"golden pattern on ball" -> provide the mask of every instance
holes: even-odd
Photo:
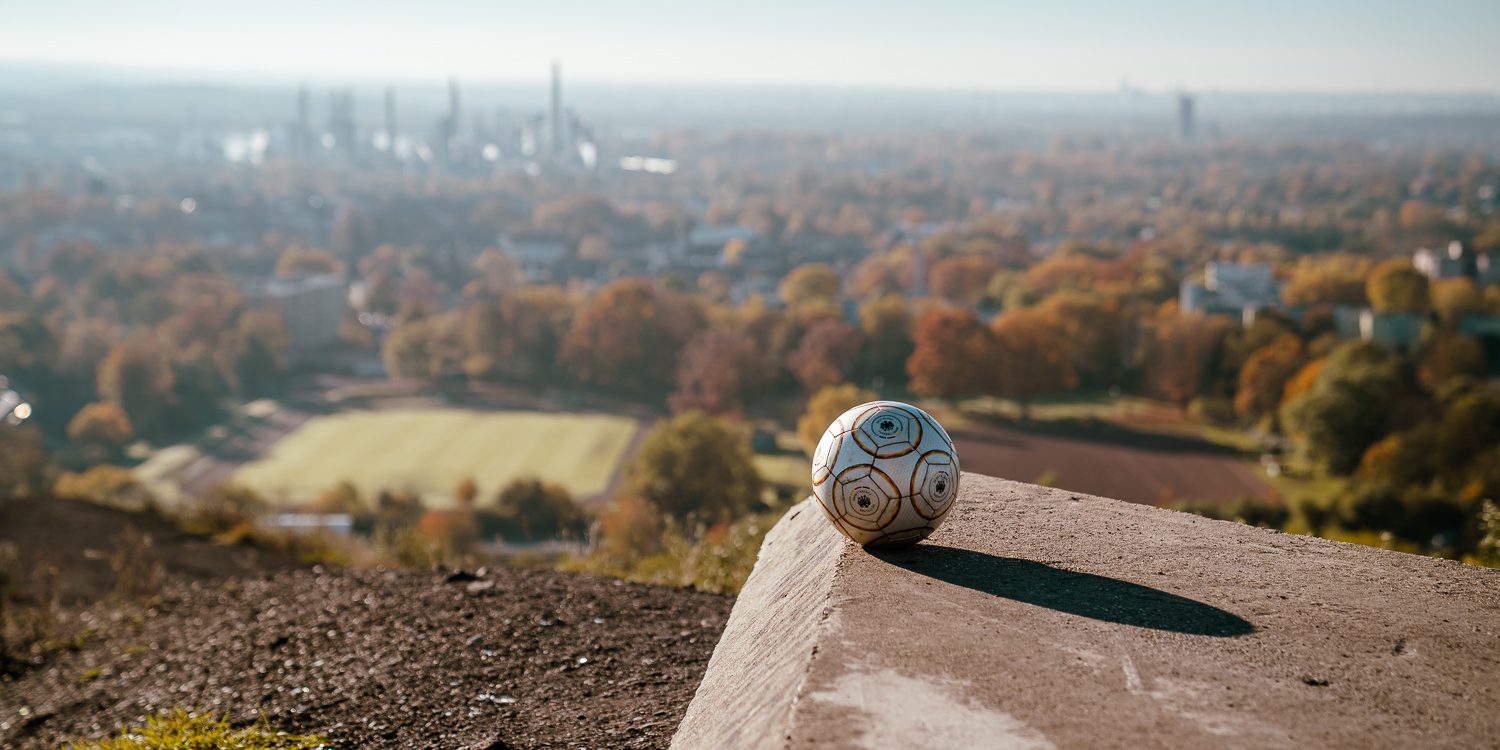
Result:
[[[878,401],[856,406],[835,419],[821,439],[813,455],[812,474],[814,497],[835,526],[850,539],[865,546],[897,546],[921,541],[937,529],[951,509],[958,492],[960,468],[951,438],[929,414],[914,406],[896,401]]]

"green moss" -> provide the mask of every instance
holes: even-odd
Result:
[[[68,746],[68,750],[316,750],[329,747],[325,739],[311,735],[297,735],[275,731],[264,718],[250,727],[234,728],[224,719],[199,716],[177,710],[149,718],[145,727],[134,727],[123,730],[115,738],[77,743]]]

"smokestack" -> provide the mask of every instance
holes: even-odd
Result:
[[[458,81],[451,77],[449,83],[450,107],[450,117],[456,131],[459,122],[460,110],[460,99]]]
[[[395,94],[393,87],[387,87],[385,91],[384,105],[385,119],[385,129],[389,142],[390,150],[394,153],[395,141],[397,134],[396,109]]]
[[[560,64],[556,60],[552,64],[551,93],[551,143],[553,154],[560,154],[562,150],[562,117]]]
[[[304,83],[299,90],[297,104],[297,130],[295,138],[297,149],[305,154],[309,149],[311,139],[310,106],[310,92]]]

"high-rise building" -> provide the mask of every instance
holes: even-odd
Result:
[[[353,155],[356,150],[355,136],[356,132],[353,108],[353,92],[351,88],[340,91],[330,91],[330,104],[329,129],[334,139],[333,146],[348,155]]]
[[[561,83],[560,64],[554,60],[551,71],[551,98],[550,117],[551,151],[556,156],[562,155],[564,149],[563,136],[563,119],[561,95]]]
[[[384,96],[384,108],[385,130],[389,150],[394,154],[396,137],[398,132],[396,110],[395,92],[393,87],[387,87]]]
[[[311,151],[313,138],[311,129],[310,94],[308,87],[304,84],[299,88],[297,104],[297,118],[293,140],[293,147],[299,156],[304,157]]]
[[[1179,92],[1176,97],[1176,126],[1178,139],[1185,141],[1192,139],[1195,132],[1195,103],[1193,95],[1183,92]]]

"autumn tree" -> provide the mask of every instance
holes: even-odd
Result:
[[[291,247],[284,251],[278,259],[275,269],[276,276],[285,279],[326,274],[338,274],[342,272],[342,266],[332,254],[324,250],[300,247]]]
[[[537,204],[533,210],[532,221],[535,226],[543,230],[561,232],[577,237],[593,233],[603,232],[615,218],[616,212],[609,200],[601,195],[593,193],[577,193]]]
[[[1483,297],[1471,279],[1463,277],[1440,279],[1431,285],[1432,307],[1446,327],[1454,330],[1467,315],[1483,313],[1485,307]]]
[[[840,319],[827,319],[812,325],[804,334],[798,347],[789,358],[789,364],[793,373],[806,391],[811,392],[845,381],[855,365],[861,346],[860,334],[852,327]]]
[[[1039,306],[1059,339],[1058,345],[1064,348],[1078,384],[1095,387],[1118,386],[1126,377],[1130,363],[1128,347],[1137,325],[1136,315],[1116,298],[1062,290],[1051,295]],[[1006,310],[1017,310],[1021,308],[1007,306]]]
[[[676,376],[677,389],[669,396],[668,403],[676,414],[696,410],[719,416],[733,416],[741,413],[746,399],[765,380],[759,361],[760,355],[751,339],[739,331],[722,327],[714,327],[699,333],[684,348]]]
[[[132,439],[134,433],[127,414],[116,403],[100,402],[87,405],[74,416],[67,426],[68,437],[79,446],[100,451],[108,455],[118,452]]]
[[[833,267],[820,263],[810,263],[793,268],[780,283],[779,292],[783,303],[791,310],[810,303],[820,302],[825,303],[832,302],[838,295],[841,285],[841,279]]]
[[[797,422],[797,435],[800,444],[808,455],[812,456],[823,434],[836,418],[849,409],[855,406],[877,400],[877,396],[874,392],[846,383],[820,389],[810,397],[804,412]]]
[[[1185,405],[1194,398],[1203,395],[1211,384],[1217,361],[1231,325],[1221,318],[1177,314],[1174,308],[1163,312],[1149,328],[1144,345],[1144,373],[1147,386],[1152,394],[1179,405]]]
[[[394,378],[435,380],[460,365],[462,357],[460,322],[456,312],[444,315],[404,322],[389,333],[385,341],[382,354],[386,368]]]
[[[1077,385],[1077,376],[1057,317],[1052,311],[1039,308],[1020,308],[995,317],[991,326],[994,365],[992,387],[997,394],[1014,399],[1020,404],[1023,417],[1029,416],[1029,403],[1038,395],[1069,390]]]
[[[40,430],[34,426],[7,427],[0,427],[0,498],[44,491],[49,486],[52,467]]]
[[[1366,293],[1371,306],[1375,311],[1385,313],[1426,313],[1430,306],[1430,295],[1428,279],[1414,268],[1408,260],[1396,259],[1377,266],[1368,279]]]
[[[702,326],[702,314],[692,302],[677,292],[657,288],[646,280],[629,279],[612,283],[592,298],[578,315],[563,342],[559,358],[581,384],[635,396],[659,395],[671,388],[682,348]]]
[[[115,346],[100,364],[97,378],[99,394],[104,400],[117,406],[125,412],[136,431],[142,434],[151,434],[167,426],[166,422],[175,404],[174,388],[176,379],[171,360],[148,338],[137,336]]]
[[[1301,306],[1328,305],[1363,306],[1366,302],[1366,280],[1370,272],[1370,262],[1366,259],[1343,255],[1329,255],[1317,257],[1304,258],[1297,264],[1282,291],[1282,299],[1286,304]]]
[[[221,344],[220,367],[227,381],[238,395],[244,397],[260,395],[274,382],[286,374],[290,338],[285,329],[281,315],[273,310],[253,310],[242,313],[232,330]]]
[[[886,383],[899,384],[906,380],[905,365],[914,348],[911,311],[907,300],[901,295],[891,294],[867,300],[860,308],[860,332],[863,343],[858,371],[867,379],[878,379]]]
[[[1287,332],[1252,354],[1239,372],[1237,389],[1234,402],[1236,413],[1244,420],[1252,422],[1275,413],[1281,402],[1287,383],[1304,364],[1305,348],[1301,339]]]
[[[476,275],[477,290],[493,296],[502,298],[523,286],[525,279],[522,268],[509,254],[497,248],[492,247],[484,250],[473,262],[473,269]]]
[[[1420,354],[1418,373],[1421,383],[1431,391],[1435,391],[1451,379],[1457,377],[1481,377],[1485,372],[1484,348],[1472,337],[1454,332],[1443,332],[1434,337]]]
[[[962,255],[942,259],[933,264],[928,274],[928,288],[930,293],[951,303],[965,306],[975,304],[986,290],[990,280],[999,269],[995,264],[986,258],[969,255]]]
[[[688,412],[657,424],[625,467],[626,495],[642,498],[666,514],[681,518],[692,516],[714,520],[724,520],[745,512],[760,500],[763,483],[753,462],[746,437],[735,425],[700,412]]]
[[[914,337],[914,350],[907,363],[910,386],[917,395],[950,398],[986,392],[993,382],[994,346],[990,332],[971,311],[951,309],[933,309],[924,314],[917,324]]]

